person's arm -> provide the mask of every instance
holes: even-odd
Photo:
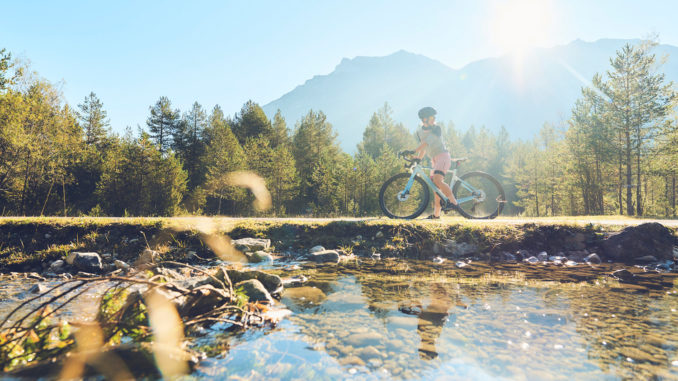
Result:
[[[426,142],[422,142],[415,150],[415,156],[420,159],[422,159],[423,158],[425,153],[425,149],[428,144]]]

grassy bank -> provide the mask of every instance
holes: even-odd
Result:
[[[219,218],[5,218],[0,220],[0,271],[39,271],[51,261],[63,258],[73,251],[94,251],[100,253],[113,253],[118,258],[132,263],[147,246],[160,252],[166,259],[181,260],[192,251],[201,257],[207,258],[214,255],[208,242],[216,236],[229,238],[258,237],[271,239],[275,253],[299,253],[318,245],[359,255],[370,255],[377,252],[385,256],[420,258],[432,257],[435,243],[448,240],[475,245],[488,260],[494,252],[520,249],[543,250],[552,253],[563,250],[580,250],[584,248],[594,248],[606,233],[620,230],[624,224],[612,225],[579,224],[568,222],[544,223],[522,223],[480,222],[452,219],[439,223],[421,220],[407,221],[380,219],[357,220],[353,219],[326,220],[314,219],[244,219]]]

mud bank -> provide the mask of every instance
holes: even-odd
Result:
[[[673,260],[678,242],[675,231],[656,223],[624,228],[612,226],[553,224],[435,224],[424,221],[397,221],[389,220],[312,222],[303,220],[285,221],[240,220],[224,223],[216,219],[203,219],[187,221],[172,218],[115,220],[84,218],[61,219],[9,219],[0,222],[0,271],[43,271],[53,260],[64,259],[72,252],[86,252],[109,253],[119,259],[133,264],[147,247],[156,251],[166,260],[186,260],[192,258],[211,258],[216,256],[208,242],[216,237],[222,238],[226,244],[232,239],[248,237],[266,238],[272,241],[272,254],[289,257],[305,255],[313,247],[318,245],[337,250],[341,253],[366,257],[374,255],[416,259],[471,257],[476,260],[497,261],[521,260],[546,252],[550,256],[556,255],[585,257],[595,252],[604,261],[627,262]]]

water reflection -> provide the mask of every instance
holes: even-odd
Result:
[[[299,374],[317,378],[406,379],[575,379],[678,378],[678,330],[676,326],[678,302],[672,280],[658,275],[644,281],[654,286],[645,288],[606,281],[602,275],[610,269],[552,269],[538,268],[542,278],[551,282],[534,281],[538,274],[503,268],[461,270],[412,262],[393,271],[380,264],[343,267],[307,268],[300,270],[312,280],[307,285],[286,291],[282,301],[295,313],[275,331],[234,341],[224,359],[207,364],[205,370],[223,376],[297,378]],[[237,371],[244,363],[257,365],[247,371]]]

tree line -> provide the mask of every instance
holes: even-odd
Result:
[[[377,109],[365,126],[363,138],[352,156],[340,149],[335,131],[323,111],[310,110],[290,127],[279,111],[270,120],[257,103],[248,100],[234,116],[227,116],[218,105],[208,111],[196,101],[187,111],[174,108],[169,98],[161,97],[150,108],[144,128],[119,134],[113,133],[102,101],[92,92],[75,108],[70,107],[56,88],[24,65],[14,61],[8,51],[0,49],[0,215],[171,216],[185,214],[220,215],[288,215],[359,216],[380,215],[377,192],[384,181],[404,168],[396,152],[416,146],[415,136],[401,123],[394,122],[389,104]],[[505,213],[531,216],[597,214],[676,216],[676,164],[678,157],[678,123],[675,115],[677,98],[672,82],[667,82],[652,51],[652,42],[636,46],[626,45],[611,58],[609,71],[594,76],[572,108],[571,116],[561,125],[546,124],[531,141],[512,140],[504,127],[497,132],[472,126],[463,131],[450,122],[442,126],[444,138],[453,156],[469,156],[462,171],[479,170],[491,173],[503,183],[509,200]],[[253,193],[230,182],[228,174],[243,170],[251,171],[262,177],[272,197],[272,209],[262,212],[252,209]]]

